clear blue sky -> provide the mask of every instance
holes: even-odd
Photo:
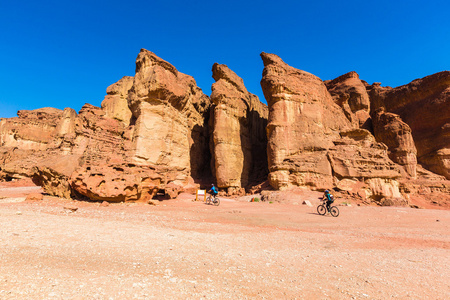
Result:
[[[243,79],[248,90],[265,102],[260,85],[263,65],[259,55],[262,51],[277,54],[290,65],[317,75],[323,80],[332,79],[350,71],[357,71],[368,83],[379,82],[383,85],[398,86],[437,72],[450,69],[450,1],[381,0],[377,1],[287,1],[283,0],[259,1],[169,1],[64,0],[16,1],[0,0],[0,117],[14,117],[17,110],[45,107],[71,107],[78,111],[85,102],[100,106],[108,86],[126,75],[133,76],[136,58],[141,48],[148,49],[175,66],[179,71],[193,76],[205,93],[209,95],[212,82],[211,69],[215,62],[227,65]]]

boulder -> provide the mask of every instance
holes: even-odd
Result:
[[[244,85],[243,80],[226,66],[215,63],[212,68],[213,76],[216,82],[212,86],[211,100],[213,104],[212,120],[213,120],[211,143],[212,148],[214,173],[218,187],[234,191],[247,186],[252,182],[263,181],[267,175],[266,135],[265,130],[267,122],[268,111],[267,106],[259,101],[258,97],[248,92]]]

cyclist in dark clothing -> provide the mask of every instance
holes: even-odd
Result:
[[[334,202],[334,196],[327,190],[325,190],[324,195],[325,196],[327,200],[326,205],[328,211],[330,209],[330,205]]]

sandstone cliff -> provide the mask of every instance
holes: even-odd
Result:
[[[416,173],[417,160],[416,156],[417,152],[410,127],[400,119],[398,115],[390,113],[386,113],[383,108],[378,108],[373,114],[373,127],[375,136],[377,140],[387,145],[389,152],[389,157],[398,164],[404,167],[407,174],[415,179]]]
[[[327,88],[334,100],[343,110],[346,116],[352,124],[354,128],[361,128],[370,129],[370,125],[368,121],[369,118],[370,106],[369,96],[366,89],[367,83],[361,80],[356,72],[353,71],[343,75],[333,80],[325,81]]]
[[[9,180],[23,176],[30,177],[50,194],[68,198],[72,197],[103,201],[147,201],[159,193],[174,198],[182,191],[194,190],[202,182],[211,183],[214,177],[220,188],[230,194],[240,194],[267,179],[274,189],[297,187],[318,190],[333,188],[354,197],[369,199],[383,205],[405,204],[409,198],[424,195],[436,202],[450,194],[450,182],[433,172],[449,177],[450,164],[449,119],[450,72],[438,73],[397,88],[383,87],[379,84],[367,85],[354,71],[326,82],[311,74],[291,67],[274,54],[261,53],[264,69],[261,84],[268,107],[245,88],[243,80],[225,65],[214,64],[211,100],[201,90],[191,76],[180,73],[174,66],[143,48],[136,59],[136,74],[132,77],[126,76],[110,86],[100,108],[86,103],[78,114],[71,107],[63,110],[44,108],[32,111],[19,111],[16,118],[0,119],[0,180]]]
[[[101,104],[101,108],[105,111],[107,117],[116,119],[122,122],[126,127],[130,124],[132,113],[128,106],[128,95],[129,91],[133,85],[134,78],[129,76],[125,76],[117,82],[111,85],[107,89],[107,94]]]
[[[384,108],[386,112],[397,114],[410,127],[417,151],[417,161],[428,169],[438,174],[444,175],[448,180],[450,177],[450,71],[445,71],[428,76],[424,78],[415,80],[409,84],[395,88],[383,87],[379,85],[373,85],[369,90],[372,112],[379,108]]]
[[[207,125],[210,105],[209,97],[203,94],[192,77],[178,72],[174,67],[147,50],[142,50],[137,59],[136,75],[132,77],[125,77],[109,87],[101,108],[86,104],[78,113],[68,108],[63,111],[52,109],[19,112],[17,118],[3,119],[0,124],[1,149],[0,153],[1,171],[8,176],[20,175],[33,177],[48,193],[63,197],[86,197],[92,200],[123,201],[144,201],[151,198],[159,191],[164,191],[170,197],[174,197],[187,186],[193,183],[192,176],[200,176],[205,167],[204,158],[209,156],[209,138]]]
[[[252,183],[264,181],[267,175],[266,137],[265,130],[267,122],[268,111],[267,106],[260,102],[258,97],[248,92],[241,78],[239,77],[225,65],[216,64],[212,67],[213,77],[216,81],[212,86],[211,99],[213,103],[212,128],[212,135],[213,171],[219,188],[226,188],[229,194],[235,193]]]
[[[340,130],[350,129],[351,125],[340,108],[333,101],[324,83],[317,77],[311,74],[294,68],[286,64],[277,56],[273,54],[263,53],[261,55],[264,65],[263,77],[261,81],[262,88],[269,107],[269,116],[267,128],[268,143],[269,179],[270,183],[275,189],[286,188],[293,185],[308,186],[319,188],[331,187],[333,180],[331,167],[327,157],[327,150],[333,146],[333,140],[338,138]]]
[[[149,51],[142,49],[136,61],[136,72],[133,85],[129,93],[128,102],[136,121],[132,137],[132,153],[133,161],[138,164],[152,164],[160,166],[176,171],[176,175],[167,180],[182,184],[186,183],[191,172],[196,175],[200,172],[204,164],[203,158],[208,150],[208,131],[206,119],[209,112],[210,104],[209,97],[204,94],[191,76],[178,72],[176,68]]]
[[[269,122],[267,128],[268,137],[269,175],[270,184],[276,189],[283,189],[296,186],[319,190],[333,187],[356,194],[364,198],[370,198],[378,200],[385,198],[401,198],[398,179],[402,177],[400,168],[388,156],[388,147],[377,142],[370,131],[358,128],[368,121],[369,102],[365,86],[354,72],[329,82],[328,87],[333,91],[335,102],[322,81],[312,74],[290,67],[276,55],[261,53],[265,67],[261,84],[269,106]]]

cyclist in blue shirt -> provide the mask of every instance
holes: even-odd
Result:
[[[209,189],[209,193],[213,195],[214,196],[216,196],[218,194],[218,190],[217,189],[214,185],[213,183],[212,186],[210,190]]]

